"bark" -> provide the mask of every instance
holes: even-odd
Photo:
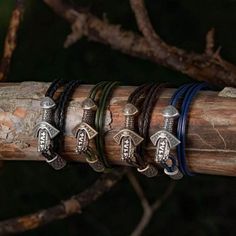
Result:
[[[199,93],[192,104],[189,116],[189,120],[187,134],[187,162],[192,172],[219,175],[236,176],[236,142],[235,138],[236,132],[236,101],[235,97],[236,91],[232,88],[228,88],[221,92],[218,97],[218,92],[210,91],[203,91]],[[34,125],[41,120],[40,101],[44,95],[48,85],[47,83],[29,82],[25,82],[18,84],[1,84],[0,89],[0,159],[5,160],[45,160],[36,150],[37,141],[32,132]],[[106,123],[105,130],[107,131],[105,136],[106,144],[105,152],[108,159],[111,163],[118,165],[126,165],[120,159],[120,147],[114,142],[113,137],[115,133],[123,127],[124,119],[122,114],[122,110],[128,96],[135,87],[125,86],[117,88],[114,92],[106,116]],[[84,85],[77,89],[69,106],[66,121],[65,146],[62,154],[66,159],[76,161],[84,161],[84,156],[78,156],[74,151],[76,141],[72,134],[72,130],[81,120],[82,112],[81,103],[87,96],[91,86]],[[150,134],[154,133],[162,123],[162,119],[161,112],[168,102],[175,89],[166,89],[160,94],[160,98],[156,105],[152,116],[150,128]],[[150,158],[154,156],[155,148],[149,143],[147,148]]]

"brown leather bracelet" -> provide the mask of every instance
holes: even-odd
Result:
[[[114,136],[114,140],[121,145],[121,159],[132,165],[136,167],[138,171],[149,177],[156,176],[157,172],[156,168],[153,166],[148,164],[145,159],[143,155],[138,155],[137,148],[141,143],[143,141],[143,137],[139,133],[138,121],[136,116],[139,112],[139,110],[142,110],[143,104],[146,99],[148,104],[151,99],[151,95],[156,87],[154,83],[150,84],[146,84],[139,87],[131,93],[126,104],[123,112],[125,116],[125,127]],[[146,119],[150,119],[150,113],[149,114]],[[144,124],[146,128],[149,125]],[[152,109],[149,108],[150,112]],[[144,118],[146,117],[144,114]]]
[[[144,141],[139,145],[138,146],[136,151],[137,153],[137,158],[139,162],[140,167],[137,169],[141,172],[145,170],[146,173],[143,173],[149,177],[155,176],[157,173],[155,174],[157,171],[156,167],[149,163],[148,162],[146,158],[145,158],[147,154],[145,151],[145,146],[147,145],[149,138],[149,130],[151,118],[152,113],[155,105],[160,94],[160,90],[166,85],[164,84],[155,84],[153,86],[145,97],[145,99],[142,105],[142,109],[138,119],[138,125],[139,135],[143,137]]]

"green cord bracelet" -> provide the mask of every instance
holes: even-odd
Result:
[[[95,126],[98,132],[98,134],[95,139],[96,147],[98,154],[102,162],[104,163],[105,167],[110,168],[110,166],[108,162],[105,157],[104,150],[105,142],[104,137],[104,133],[105,115],[106,109],[108,105],[108,100],[113,90],[118,84],[118,82],[108,82],[110,83],[106,84],[102,91],[99,101],[99,104],[95,119]]]

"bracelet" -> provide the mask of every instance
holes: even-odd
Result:
[[[119,83],[117,81],[115,82],[108,82],[104,87],[102,91],[100,96],[99,103],[97,111],[95,118],[95,125],[97,132],[98,130],[98,134],[95,138],[96,149],[99,157],[105,168],[109,168],[111,167],[107,160],[105,156],[104,144],[105,144],[104,134],[105,134],[104,130],[105,120],[105,114],[107,107],[109,103],[109,99],[114,89]]]
[[[64,140],[62,135],[63,135],[65,127],[65,120],[67,109],[68,104],[69,102],[69,98],[73,92],[75,88],[79,86],[81,83],[81,81],[70,81],[65,87],[59,99],[57,109],[55,113],[55,124],[56,128],[61,132],[53,139],[53,144],[51,152],[52,153],[48,156],[47,152],[46,154],[50,160],[49,164],[55,169],[61,169],[66,166],[66,161],[58,154],[60,150],[64,145]]]
[[[74,92],[76,88],[82,84],[82,81],[76,80],[72,80],[66,85],[62,93],[58,102],[58,106],[55,115],[55,122],[56,126],[60,131],[60,133],[55,140],[54,150],[59,151],[61,147],[63,147],[64,146],[63,141],[64,141],[62,136],[65,131],[65,120],[68,106],[69,102],[69,98],[71,97]]]
[[[137,88],[131,93],[123,110],[123,114],[125,118],[124,127],[124,128],[119,131],[113,138],[115,142],[121,146],[121,160],[125,161],[130,164],[138,168],[139,167],[137,163],[135,154],[136,148],[136,146],[142,142],[143,138],[135,132],[136,129],[135,124],[135,117],[138,113],[139,112],[136,106],[135,102],[135,100],[137,104],[137,99],[140,99],[143,94],[148,88],[147,84],[140,86]]]
[[[79,154],[84,153],[86,156],[86,160],[91,167],[97,172],[103,172],[105,168],[103,163],[98,157],[98,156],[97,152],[92,149],[89,144],[91,140],[95,138],[95,137],[98,133],[95,127],[95,117],[97,109],[96,101],[95,100],[98,94],[104,87],[104,86],[108,84],[108,82],[103,81],[94,86],[89,95],[88,98],[85,99],[82,104],[83,110],[83,114],[81,123],[75,127],[72,131],[77,140],[76,148],[76,152]]]
[[[157,169],[154,165],[150,164],[145,161],[144,156],[146,155],[145,150],[145,146],[146,146],[149,135],[150,120],[151,118],[152,112],[156,103],[160,91],[164,86],[164,84],[156,84],[151,87],[151,88],[142,105],[142,110],[140,115],[138,119],[138,123],[139,135],[143,137],[144,141],[137,147],[137,156],[139,156],[139,161],[138,161],[140,166],[137,170],[142,173],[148,177],[153,177],[157,175],[158,174],[158,170]]]
[[[186,93],[186,94],[181,107],[181,113],[180,117],[178,121],[177,134],[177,136],[181,143],[177,147],[177,155],[180,169],[182,173],[189,176],[193,176],[194,174],[190,172],[187,166],[186,161],[186,155],[185,151],[186,143],[186,134],[187,120],[188,112],[190,108],[191,103],[196,95],[200,90],[208,88],[208,86],[205,82],[200,84],[195,84],[190,87]]]
[[[58,135],[60,131],[55,127],[54,126],[54,112],[56,107],[56,103],[54,102],[53,97],[58,88],[65,83],[63,80],[55,80],[49,87],[45,95],[40,104],[42,111],[42,121],[37,124],[36,125],[34,129],[35,134],[38,139],[38,146],[37,150],[46,158],[46,162],[47,162],[55,169],[60,169],[59,166],[55,165],[53,164],[58,161],[62,163],[60,166],[64,166],[64,160],[57,155],[52,151],[53,147],[53,139]]]
[[[158,172],[154,166],[148,164],[144,159],[142,151],[142,147],[139,146],[144,139],[138,132],[138,128],[135,119],[139,111],[138,109],[147,98],[146,103],[149,103],[150,97],[146,95],[151,91],[154,84],[144,85],[140,86],[131,93],[124,108],[123,113],[125,117],[125,127],[116,134],[113,138],[116,142],[121,145],[121,160],[125,161],[129,164],[133,165],[141,173],[149,177],[155,176]],[[143,130],[143,122],[140,121],[141,125],[140,128],[141,134]]]
[[[208,88],[207,83],[195,83],[185,84],[175,91],[170,100],[169,105],[161,112],[164,119],[163,127],[150,137],[151,141],[156,148],[154,161],[149,161],[146,157],[146,147],[149,135],[149,129],[151,117],[154,108],[164,84],[151,83],[140,86],[133,91],[128,98],[124,108],[123,113],[125,120],[124,128],[119,131],[113,138],[121,147],[121,160],[125,161],[132,166],[136,167],[137,171],[149,177],[155,177],[158,173],[157,164],[162,166],[166,175],[173,179],[181,179],[185,175],[191,176],[195,175],[189,169],[186,162],[186,139],[188,112],[193,99],[200,90]],[[112,93],[118,82],[113,82],[103,81],[94,86],[91,90],[87,98],[82,102],[83,113],[82,120],[72,131],[76,138],[76,147],[75,151],[79,154],[85,154],[87,163],[97,172],[101,172],[111,167],[106,157],[104,147],[105,147],[104,130],[106,109],[109,104],[109,100]],[[64,142],[63,136],[65,129],[65,121],[67,109],[70,97],[74,91],[82,82],[74,80],[67,83],[57,102],[55,102],[54,96],[59,87],[66,83],[62,80],[56,80],[51,83],[40,104],[42,111],[42,119],[34,128],[38,141],[38,145],[37,149],[45,158],[47,163],[57,170],[61,169],[66,166],[66,161],[59,154]],[[90,141],[94,139],[95,143],[95,151],[90,145]],[[177,151],[176,158],[171,152],[175,147]],[[176,121],[177,127],[175,126]]]
[[[177,180],[183,177],[182,173],[178,167],[179,164],[174,156],[170,154],[171,149],[173,149],[180,144],[180,140],[173,135],[173,130],[174,122],[179,116],[179,112],[175,107],[178,101],[186,92],[193,84],[188,84],[182,86],[175,92],[170,101],[170,105],[169,105],[163,110],[162,114],[164,118],[164,123],[163,128],[150,137],[152,143],[156,146],[155,161],[161,165],[164,169],[164,173],[168,175],[171,178]]]
[[[166,165],[163,164],[164,170],[165,173],[171,177],[173,177],[176,179],[179,179],[183,177],[183,173],[181,165],[180,157],[177,150],[177,156],[178,162],[176,161],[171,163],[170,165],[172,170],[168,169]],[[176,109],[176,108],[181,98],[184,97],[188,90],[192,88],[191,87],[195,85],[195,83],[190,83],[192,84],[187,84],[183,85],[178,89],[176,90],[171,99],[169,105],[170,103],[170,107],[174,108],[172,109]],[[179,170],[175,167],[178,165],[179,169],[180,169],[180,173],[179,174],[177,170],[176,176],[177,175],[177,178],[175,178],[175,175],[170,174],[176,170],[174,169]],[[179,117],[179,113],[178,112],[178,117],[175,118],[177,118]],[[177,146],[177,148],[178,150],[179,146]],[[179,141],[180,143],[180,140]]]

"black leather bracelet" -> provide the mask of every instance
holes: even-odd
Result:
[[[39,152],[45,157],[47,162],[55,169],[60,169],[60,166],[64,166],[64,160],[63,160],[52,151],[54,143],[53,144],[53,139],[58,135],[60,131],[55,127],[54,117],[54,113],[56,106],[56,104],[53,99],[55,93],[59,87],[65,83],[65,81],[61,80],[55,80],[49,87],[45,95],[40,104],[43,112],[42,117],[42,121],[38,123],[35,127],[35,131],[36,135],[38,138],[38,152]],[[60,164],[62,165],[54,165],[57,161],[62,163]]]
[[[72,81],[68,83],[67,83],[60,97],[58,102],[57,109],[54,116],[55,123],[55,127],[59,130],[59,134],[54,138],[52,139],[52,143],[50,151],[50,153],[46,152],[42,154],[46,157],[47,157],[47,161],[53,168],[58,170],[61,169],[66,166],[66,162],[59,154],[61,150],[64,145],[64,140],[63,138],[65,123],[66,114],[67,110],[67,106],[69,102],[69,98],[73,92],[75,88],[79,86],[81,83],[81,81]]]
[[[53,99],[55,93],[59,87],[63,86],[66,82],[66,81],[58,79],[56,80],[54,80],[51,84],[47,90],[45,94],[45,97],[51,97],[49,98]]]
[[[59,152],[62,147],[64,146],[63,141],[64,141],[63,136],[63,135],[65,131],[65,124],[67,109],[69,102],[70,98],[73,94],[76,88],[82,84],[83,82],[78,80],[74,80],[72,81],[71,81],[65,86],[63,91],[59,99],[57,109],[55,113],[55,125],[58,130],[60,130],[60,131],[59,135],[55,138],[54,145],[54,150],[57,152]]]

